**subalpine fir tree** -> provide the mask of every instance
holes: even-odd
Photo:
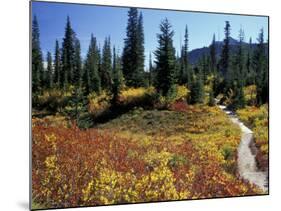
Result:
[[[188,57],[188,40],[189,42],[188,28],[186,24],[185,31],[184,40],[184,44],[181,49],[181,63],[180,67],[179,82],[180,84],[189,86],[191,81],[191,76],[189,64]]]
[[[217,62],[216,52],[215,35],[213,35],[213,39],[212,43],[210,47],[210,71],[213,76],[213,90],[214,96],[216,96],[223,91],[223,84],[222,82],[223,80],[222,74],[219,70],[218,72],[220,65],[218,61]]]
[[[175,73],[176,83],[179,84],[180,84],[181,80],[181,67],[183,67],[182,64],[182,59],[179,54],[180,53],[176,52],[175,63]]]
[[[213,74],[216,70],[217,65],[216,52],[216,46],[215,33],[213,36],[212,44],[210,46],[210,69]]]
[[[47,71],[45,73],[45,84],[46,88],[52,88],[53,84],[53,66],[52,57],[50,52],[47,52]]]
[[[240,29],[239,34],[239,44],[238,44],[236,52],[233,59],[232,70],[232,74],[230,80],[231,85],[230,86],[231,89],[233,94],[231,101],[232,101],[230,106],[235,110],[242,108],[245,106],[245,102],[243,88],[245,85],[245,80],[246,76],[245,67],[244,48],[243,47],[244,33],[242,29]]]
[[[74,66],[72,80],[72,84],[78,87],[81,85],[82,81],[82,63],[81,52],[80,41],[76,38],[75,37],[74,44]]]
[[[244,48],[243,44],[244,40],[244,31],[241,29],[240,28],[239,35],[239,42],[237,51],[235,61],[237,68],[237,80],[240,80],[242,86],[245,86],[245,81],[247,74],[246,75],[245,65],[245,61]]]
[[[226,21],[226,24],[224,29],[225,33],[224,43],[223,46],[221,54],[220,62],[219,63],[220,71],[225,79],[225,88],[224,92],[227,93],[229,89],[231,82],[231,74],[232,74],[229,67],[230,65],[230,49],[229,45],[230,33],[230,26],[229,21]]]
[[[266,62],[265,60],[264,75],[264,81],[262,89],[262,102],[265,103],[269,103],[269,61],[268,54],[266,54],[265,58]],[[268,45],[268,41],[267,39],[267,43]]]
[[[246,71],[247,75],[246,80],[246,85],[250,85],[255,84],[255,73],[253,69],[253,58],[252,60],[253,55],[252,38],[250,38],[249,41],[249,45],[246,58]]]
[[[167,18],[166,19],[162,21],[160,25],[160,29],[161,33],[157,34],[158,40],[158,46],[156,51],[155,52],[156,62],[157,80],[156,87],[159,92],[164,96],[173,95],[173,91],[175,83],[175,49],[173,46],[173,38],[174,32],[172,29],[172,27]]]
[[[213,91],[215,96],[217,96],[220,92],[221,94],[221,83],[222,85],[221,80],[221,78],[219,72],[216,71],[213,76]]]
[[[85,91],[83,87],[81,87],[76,90],[77,97],[76,95],[76,99],[78,103],[77,105],[76,103],[77,119],[76,117],[78,127],[83,129],[92,127],[94,122],[91,114],[89,113],[88,108],[89,101],[87,97],[87,93],[85,93]]]
[[[268,92],[268,59],[266,55],[266,50],[264,40],[264,32],[262,28],[261,30],[258,39],[258,44],[253,57],[253,64],[254,70],[256,74],[256,86],[257,92],[256,96],[257,104],[260,105],[268,102],[268,97],[269,99]]]
[[[113,49],[113,79],[112,92],[113,96],[112,100],[112,104],[115,105],[118,103],[119,96],[123,82],[122,79],[123,78],[122,73],[121,64],[120,59],[118,55],[116,55],[115,46]]]
[[[124,42],[124,46],[122,59],[123,71],[127,86],[139,87],[144,85],[144,42],[143,21],[143,17],[141,13],[138,17],[138,12],[136,8],[130,8],[128,12],[128,21],[126,31],[126,37]]]
[[[76,38],[74,33],[74,38],[73,36],[74,41],[74,48],[73,65],[73,69],[69,83],[74,86],[74,89],[72,89],[72,94],[69,102],[70,106],[71,109],[70,114],[73,118],[75,118],[77,125],[82,128],[85,126],[81,126],[81,121],[80,121],[86,111],[87,115],[88,114],[87,109],[87,93],[85,93],[83,87],[81,86],[82,82],[81,78],[82,74],[82,63],[81,54],[80,43],[78,39]]]
[[[101,77],[102,73],[101,75],[102,71],[102,50],[100,44],[99,44],[98,48],[98,52],[97,50],[99,56],[98,61],[98,74],[100,81],[100,90],[102,88],[101,85]]]
[[[209,95],[209,99],[208,104],[210,106],[214,106],[215,104],[214,90],[213,85],[212,85],[210,89]]]
[[[84,88],[82,87],[75,87],[77,88],[73,89],[70,97],[68,103],[68,105],[70,109],[68,109],[67,113],[71,118],[75,120],[78,127],[83,129],[91,127],[93,124],[93,120],[91,115],[88,111],[88,106],[89,102],[87,97],[87,93],[86,93]]]
[[[204,55],[199,59],[199,63],[198,65],[202,72],[202,79],[204,84],[206,83],[208,75],[209,75],[209,62],[210,64],[209,58],[206,54],[202,54]]]
[[[84,66],[83,76],[82,79],[82,83],[85,89],[86,94],[95,91],[93,92],[99,93],[101,89],[101,82],[99,74],[99,73],[100,53],[97,44],[96,38],[92,35],[91,34],[91,39],[86,59]]]
[[[134,84],[133,78],[133,74],[138,68],[137,69],[138,59],[138,42],[137,38],[138,26],[138,12],[136,8],[130,8],[128,12],[128,19],[126,31],[126,37],[124,41],[124,46],[122,59],[123,61],[123,70],[124,76],[126,80],[126,85],[129,86],[133,86]]]
[[[61,55],[62,63],[62,71],[64,74],[64,79],[62,80],[64,84],[64,88],[65,87],[72,83],[73,79],[73,74],[75,63],[74,59],[75,57],[75,48],[74,44],[75,40],[75,35],[73,30],[71,27],[70,19],[68,15],[67,20],[67,21],[65,29],[65,34],[63,39],[62,50],[62,57]]]
[[[192,81],[190,89],[190,96],[189,103],[192,104],[197,104],[204,103],[204,88],[202,72],[199,70],[195,77]]]
[[[153,86],[153,67],[152,62],[151,53],[150,51],[149,58],[149,81],[148,79],[149,83],[149,86]]]
[[[36,16],[34,16],[32,22],[32,89],[33,93],[40,91],[41,87],[41,81],[43,78],[43,61],[41,49],[40,44],[40,35],[38,22]]]
[[[179,57],[177,52],[176,59],[176,70],[177,80],[180,85],[185,85],[183,84],[187,85],[187,75],[185,69],[186,71],[184,60],[184,48],[185,47],[181,46],[180,56]]]
[[[103,89],[110,90],[112,89],[112,57],[110,43],[110,37],[109,37],[105,39],[103,48],[102,57],[101,70],[100,74],[101,82],[101,86]]]
[[[138,87],[143,86],[144,86],[145,82],[144,81],[144,62],[145,58],[144,53],[144,37],[143,20],[143,16],[141,12],[138,18],[137,31],[137,69],[133,75],[134,86]]]
[[[242,83],[244,82],[237,80],[236,81],[235,79],[234,84],[232,88],[234,94],[231,105],[229,106],[234,110],[235,110],[239,109],[244,108],[245,104],[245,101],[243,88]]]
[[[61,54],[58,40],[56,40],[55,48],[54,63],[54,76],[53,80],[54,84],[58,85],[57,86],[62,88],[62,85],[63,81],[61,80],[63,77],[62,71],[61,68]]]

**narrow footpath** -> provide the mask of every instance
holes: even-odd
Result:
[[[219,108],[223,110],[229,117],[233,123],[238,125],[240,128],[242,132],[241,139],[238,150],[238,168],[239,174],[243,179],[247,180],[251,183],[256,185],[260,188],[265,192],[269,191],[268,190],[268,181],[267,172],[263,172],[258,170],[256,161],[255,156],[252,152],[250,145],[252,143],[253,139],[253,132],[240,121],[231,111],[227,110],[225,106],[219,104]]]

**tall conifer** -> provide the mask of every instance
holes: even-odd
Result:
[[[75,40],[75,35],[73,29],[72,29],[69,16],[67,17],[67,21],[65,29],[65,34],[63,39],[62,48],[62,57],[61,55],[62,63],[62,71],[64,74],[63,82],[65,87],[73,82],[73,74],[75,63],[74,59],[75,55],[75,48],[74,44]]]
[[[124,77],[126,78],[126,85],[136,87],[143,86],[145,82],[144,75],[144,58],[145,60],[144,51],[144,38],[143,21],[143,17],[141,12],[139,16],[136,8],[130,8],[128,12],[128,21],[126,31],[126,37],[124,41],[124,46],[122,60]]]
[[[95,92],[100,92],[101,88],[101,82],[99,72],[100,54],[99,47],[98,49],[96,38],[95,38],[92,33],[90,43],[86,58],[84,65],[84,69],[82,79],[82,83],[85,89],[86,93]]]
[[[141,12],[138,18],[137,29],[137,70],[136,70],[133,78],[134,82],[134,86],[138,87],[140,86],[144,86],[145,82],[144,81],[144,62],[145,58],[144,51],[144,37],[143,20],[143,16]]]
[[[77,85],[75,86],[80,86],[82,81],[82,63],[81,52],[80,41],[76,38],[75,37],[74,44],[74,66],[72,80],[72,84]]]
[[[58,40],[56,40],[55,47],[54,65],[54,78],[53,82],[59,86],[57,87],[62,87],[62,82],[61,80],[63,76],[62,74],[61,65],[61,54]]]
[[[266,50],[264,40],[264,32],[262,28],[261,30],[258,39],[258,44],[256,49],[254,53],[253,61],[253,65],[256,76],[256,83],[257,93],[256,97],[257,99],[257,103],[260,105],[264,103],[268,102],[268,59],[266,54]]]
[[[165,96],[166,96],[173,93],[171,93],[174,87],[175,83],[176,70],[175,55],[175,49],[173,45],[173,38],[174,32],[172,29],[172,27],[167,18],[162,21],[160,25],[160,29],[161,33],[157,34],[158,40],[158,45],[159,45],[156,51],[155,52],[156,60],[157,82],[156,86],[158,90],[159,91]]]
[[[41,49],[40,44],[40,37],[39,26],[36,15],[35,17],[34,15],[32,22],[32,90],[34,93],[40,90],[41,86],[41,82],[43,78],[43,61]]]
[[[223,46],[221,54],[220,65],[220,69],[223,75],[223,76],[227,76],[229,72],[230,56],[230,49],[229,45],[230,33],[230,25],[229,21],[226,21],[224,30],[225,32],[225,37],[223,42]]]
[[[212,44],[211,42],[210,49],[210,69],[212,73],[215,73],[217,64],[216,53],[216,44],[215,33],[213,36]]]
[[[45,84],[46,88],[51,88],[53,85],[53,66],[52,57],[50,52],[47,52],[47,71],[45,73]]]
[[[112,57],[110,43],[110,37],[107,37],[104,42],[103,50],[102,55],[102,60],[100,73],[101,81],[101,85],[103,89],[111,90],[112,86]]]
[[[112,103],[115,104],[119,101],[118,100],[122,85],[123,81],[122,82],[123,75],[122,77],[122,72],[120,58],[116,53],[115,47],[113,47],[113,77],[112,94],[113,94]]]

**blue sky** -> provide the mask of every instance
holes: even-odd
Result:
[[[82,57],[84,58],[87,52],[91,33],[93,33],[102,47],[105,36],[111,36],[111,43],[116,46],[121,55],[124,39],[126,36],[127,14],[128,8],[101,6],[57,3],[37,2],[32,2],[32,14],[37,16],[40,29],[40,34],[41,48],[45,57],[47,51],[54,52],[55,40],[57,39],[61,42],[64,35],[64,31],[67,15],[70,16],[72,27],[81,43],[81,47]],[[245,41],[248,41],[251,36],[254,43],[261,28],[264,28],[265,34],[265,40],[267,40],[268,34],[268,17],[248,16],[223,14],[173,11],[166,10],[144,9],[138,9],[143,13],[144,25],[146,66],[148,63],[148,58],[149,52],[153,52],[157,46],[157,39],[156,34],[159,33],[159,24],[166,16],[172,25],[175,32],[174,39],[174,46],[178,52],[180,48],[180,44],[184,37],[185,24],[188,24],[189,36],[189,50],[200,48],[204,46],[208,46],[211,42],[213,34],[216,33],[216,39],[223,40],[224,34],[223,30],[226,20],[230,21],[231,29],[231,36],[237,39],[240,26],[245,30]]]

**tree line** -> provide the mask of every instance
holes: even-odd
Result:
[[[54,55],[48,52],[46,56],[47,68],[43,66],[43,55],[40,46],[40,35],[38,22],[36,16],[33,17],[32,26],[32,90],[34,94],[39,94],[46,90],[53,88],[66,89],[70,86],[76,87],[74,92],[75,99],[80,99],[79,96],[86,96],[92,92],[98,93],[102,90],[106,90],[112,93],[112,100],[113,104],[117,102],[121,88],[125,86],[132,87],[154,86],[160,94],[166,97],[174,97],[177,84],[186,86],[190,91],[189,103],[203,103],[205,94],[204,87],[207,83],[209,76],[213,77],[209,94],[209,104],[214,105],[214,97],[221,93],[226,97],[231,98],[231,106],[235,109],[245,107],[243,88],[248,85],[256,85],[256,104],[259,105],[268,102],[268,63],[267,44],[264,40],[264,32],[262,28],[257,39],[258,43],[254,49],[251,39],[249,45],[245,46],[243,29],[239,30],[239,39],[234,51],[231,51],[230,38],[231,27],[229,22],[225,21],[224,38],[221,53],[218,57],[217,52],[215,34],[209,49],[209,53],[202,56],[197,63],[192,65],[189,61],[189,36],[187,24],[185,28],[184,41],[180,51],[180,56],[176,51],[173,42],[174,31],[171,24],[167,18],[162,21],[159,27],[160,31],[157,35],[158,48],[153,52],[155,58],[154,62],[150,53],[148,70],[145,71],[144,37],[143,16],[136,8],[130,8],[128,12],[128,19],[123,49],[121,54],[112,46],[110,37],[106,37],[101,49],[95,36],[91,33],[89,48],[85,59],[81,59],[81,51],[80,42],[72,28],[70,18],[67,18],[63,40],[61,44],[56,39]]]

